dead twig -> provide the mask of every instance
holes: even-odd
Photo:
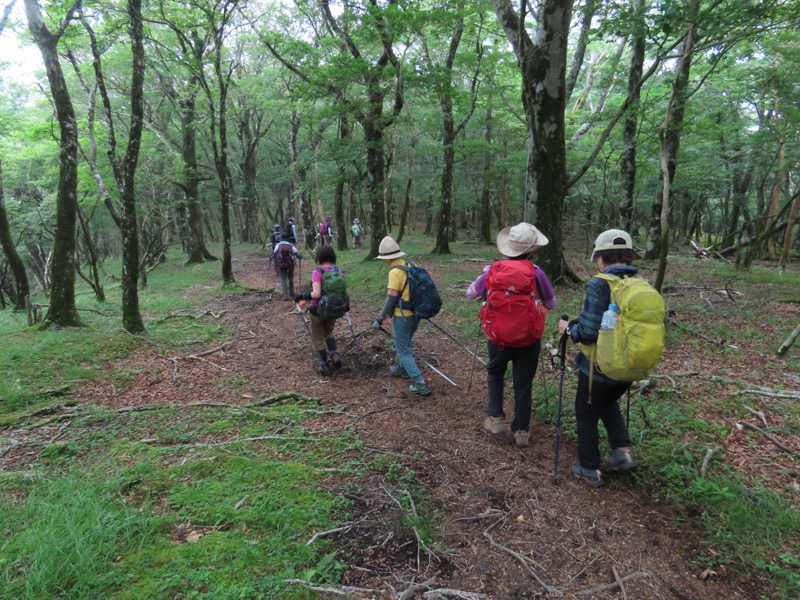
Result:
[[[701,466],[700,473],[701,478],[705,478],[712,457],[719,447],[709,447],[707,450]]]
[[[296,579],[286,579],[282,582],[291,585],[300,585],[310,590],[322,593],[332,594],[338,596],[346,596],[359,593],[376,593],[380,591],[375,589],[361,588],[349,586],[342,586],[338,588],[317,586],[304,580]]]
[[[546,583],[531,567],[527,559],[520,554],[496,542],[493,537],[489,532],[493,525],[483,532],[483,534],[488,540],[491,546],[514,557],[523,567],[532,578],[549,593],[557,596],[562,594],[562,591]]]
[[[578,596],[589,596],[620,586],[624,583],[638,579],[643,577],[650,576],[649,572],[642,570],[620,578],[613,583],[600,585],[582,590],[573,593]]]
[[[423,582],[419,583],[413,583],[399,596],[399,600],[407,600],[413,597],[415,593],[422,590],[430,587],[435,582],[435,578],[432,577],[427,580]]]
[[[612,570],[615,580],[621,591],[623,600],[627,600],[627,594],[623,583],[615,566],[612,564]]]
[[[310,546],[313,542],[320,538],[325,537],[334,533],[337,533],[342,531],[346,532],[354,528],[358,527],[359,524],[363,522],[363,520],[354,523],[350,523],[344,526],[317,533],[315,534],[307,541],[306,546]]]
[[[755,425],[746,421],[737,421],[735,424],[736,428],[740,431],[746,428],[758,432],[762,434],[776,446],[786,452],[794,455],[800,457],[800,451],[794,449],[786,445],[776,438],[774,435]]]
[[[464,600],[484,600],[489,597],[485,594],[452,589],[448,588],[436,588],[423,593],[423,598],[437,598],[442,596],[446,596],[460,598]]]

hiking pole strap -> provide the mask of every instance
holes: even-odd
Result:
[[[428,323],[432,325],[447,337],[458,344],[461,347],[469,353],[477,360],[480,361],[485,367],[488,363],[478,356],[477,353],[471,350],[459,340],[445,330],[441,327],[435,322],[431,319],[426,319]]]
[[[429,368],[439,375],[448,382],[455,387],[460,387],[455,382],[448,377],[446,375],[417,353],[403,344],[400,344],[403,348],[411,351],[412,356],[424,364]],[[392,334],[382,327],[380,327],[380,331],[382,331],[388,336],[392,338],[396,344],[398,343],[396,339],[393,338]]]

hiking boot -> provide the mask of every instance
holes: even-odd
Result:
[[[638,464],[634,461],[631,450],[626,450],[614,449],[607,462],[609,468],[615,471],[628,471],[637,468]]]
[[[330,376],[333,372],[333,366],[330,360],[326,361],[319,361],[318,368],[320,374],[324,376]]]
[[[528,447],[530,438],[530,432],[523,430],[518,430],[514,432],[515,443],[518,448],[524,448]]]
[[[391,376],[402,378],[410,378],[410,377],[402,365],[399,364],[395,365],[391,365],[388,369]]]
[[[428,384],[424,381],[420,383],[417,382],[410,384],[408,388],[409,392],[413,394],[423,396],[427,396],[431,394],[431,390]]]
[[[336,350],[329,352],[330,361],[333,367],[338,370],[342,367],[342,363],[340,355]]]
[[[502,416],[498,417],[486,416],[483,422],[484,428],[494,435],[503,433],[506,429],[506,425],[505,418]]]
[[[572,466],[572,471],[575,476],[583,480],[592,487],[596,488],[601,487],[604,483],[601,477],[601,474],[599,470],[586,469],[581,466],[579,461],[575,461]]]

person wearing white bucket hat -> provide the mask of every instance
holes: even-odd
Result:
[[[412,310],[402,308],[402,302],[410,303],[410,289],[407,284],[408,274],[406,270],[392,267],[400,265],[405,267],[406,261],[402,258],[406,255],[392,237],[386,235],[380,243],[377,258],[389,267],[387,294],[381,312],[373,323],[373,328],[381,330],[383,321],[389,316],[393,316],[393,338],[395,342],[395,350],[399,363],[389,367],[390,374],[397,377],[405,377],[413,380],[408,389],[413,394],[423,396],[431,395],[431,391],[414,359],[412,347],[412,339],[419,323]]]
[[[488,406],[483,425],[491,434],[501,434],[507,429],[503,406],[504,379],[509,361],[513,366],[513,380],[515,407],[511,428],[517,447],[523,448],[529,445],[532,404],[532,383],[536,373],[541,347],[545,311],[555,307],[557,301],[547,275],[530,260],[533,252],[549,243],[547,237],[530,223],[520,223],[514,226],[505,228],[497,235],[497,247],[505,258],[486,267],[481,274],[468,288],[466,294],[469,299],[482,298],[486,299],[480,311],[482,328],[486,331],[489,359],[487,366]]]

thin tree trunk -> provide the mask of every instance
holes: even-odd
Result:
[[[782,250],[778,265],[780,273],[784,274],[788,260],[789,253],[792,245],[792,240],[794,228],[797,221],[798,213],[800,210],[800,195],[797,195],[793,201],[787,221],[787,225],[784,237]]]
[[[12,237],[5,203],[2,166],[2,162],[0,162],[0,242],[7,262],[11,269],[14,278],[16,294],[14,311],[26,311],[26,298],[30,295],[29,284],[24,264],[17,251]]]
[[[632,233],[634,208],[636,175],[637,170],[636,151],[638,128],[640,93],[640,82],[643,72],[645,49],[645,34],[643,9],[645,0],[634,0],[634,19],[628,82],[628,96],[631,102],[626,112],[623,133],[623,150],[620,160],[621,182],[620,225],[623,230]]]

